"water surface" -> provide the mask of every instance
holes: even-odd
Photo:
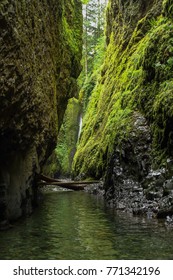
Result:
[[[61,260],[72,259],[140,259],[173,259],[173,229],[167,230],[163,223],[138,217],[132,217],[124,213],[118,213],[106,206],[102,200],[83,192],[55,192],[51,193],[46,193],[43,201],[40,207],[36,210],[32,216],[16,223],[13,228],[5,232],[0,232],[0,259],[57,259]]]

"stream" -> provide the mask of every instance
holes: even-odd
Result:
[[[59,260],[84,259],[88,260],[93,259],[159,259],[173,259],[173,228],[166,228],[163,222],[155,220],[138,217],[134,217],[125,213],[120,213],[106,206],[103,200],[84,192],[48,192],[44,194],[44,198],[41,204],[30,217],[17,221],[12,228],[6,231],[0,232],[0,259],[34,259],[47,260],[55,259]]]

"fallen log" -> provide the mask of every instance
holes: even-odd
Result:
[[[48,185],[50,188],[50,186],[55,187],[55,186],[59,187],[63,187],[64,188],[73,190],[77,191],[80,190],[84,190],[84,188],[88,185],[80,184],[70,184],[72,185],[66,184],[62,184],[62,182],[52,182],[51,184],[49,183],[50,184],[43,182],[39,184],[41,188],[42,187]]]
[[[52,186],[57,186],[62,187],[67,189],[78,190],[83,190],[86,186],[91,185],[97,183],[99,183],[99,181],[63,181],[53,180],[55,179],[49,180],[52,178],[48,178],[50,179],[46,180],[38,182],[38,185],[41,187],[48,185],[54,187]],[[43,177],[46,179],[45,176]]]
[[[63,187],[68,189],[77,190],[84,190],[85,187],[92,184],[97,183],[99,183],[100,182],[95,180],[91,181],[69,181],[59,180],[52,178],[46,176],[41,174],[39,177],[40,180],[42,180],[38,182],[38,185],[41,187],[47,185],[52,186],[56,186]]]
[[[38,177],[38,179],[48,182],[57,182],[62,181],[60,180],[46,176],[42,174],[39,174]]]
[[[99,183],[99,181],[98,180],[86,181],[72,181],[60,180],[52,178],[49,177],[41,174],[40,176],[39,174],[39,179],[45,182],[49,183],[53,182],[52,183],[56,182],[54,183],[58,182],[56,183],[67,184],[71,185],[74,184],[85,184],[89,185],[90,184]]]

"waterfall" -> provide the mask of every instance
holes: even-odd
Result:
[[[79,119],[79,123],[78,136],[78,140],[79,140],[82,128],[82,123],[83,119],[82,118],[82,114],[80,114]]]

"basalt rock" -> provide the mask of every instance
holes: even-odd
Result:
[[[166,218],[166,216],[173,214],[173,188],[172,179],[167,179],[171,176],[168,167],[155,170],[152,169],[151,144],[151,132],[149,127],[145,118],[138,113],[135,113],[133,117],[134,118],[133,125],[133,129],[128,140],[122,143],[121,150],[116,148],[111,157],[105,174],[104,187],[106,191],[105,196],[106,200],[117,209],[129,212],[133,212],[133,214],[137,215],[139,214],[146,215],[150,218],[156,216],[159,218]]]
[[[31,213],[33,207],[37,202],[37,189],[35,183],[35,174],[40,171],[56,145],[58,131],[61,125],[63,116],[67,105],[68,99],[77,94],[77,86],[76,81],[81,69],[80,61],[81,57],[82,39],[82,22],[81,1],[77,0],[73,1],[69,0],[54,0],[50,1],[46,0],[14,1],[8,0],[0,2],[0,40],[1,44],[0,59],[0,156],[0,208],[1,212],[0,221],[17,218],[23,214]]]

